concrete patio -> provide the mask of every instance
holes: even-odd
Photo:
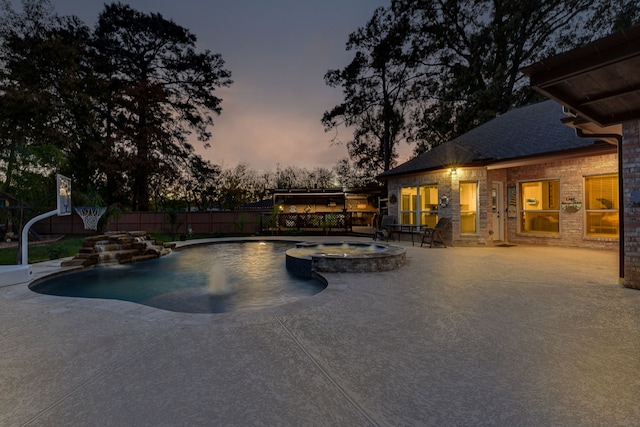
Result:
[[[219,425],[364,426],[369,425],[454,426],[483,425],[516,426],[640,425],[640,293],[618,285],[617,253],[589,250],[539,247],[430,248],[395,242],[407,248],[408,265],[400,270],[379,273],[325,274],[330,286],[319,294],[296,303],[249,313],[207,314],[173,313],[125,302],[54,297],[33,293],[24,285],[0,287],[0,426],[197,426]],[[34,264],[35,274],[42,275],[58,269],[59,262]]]

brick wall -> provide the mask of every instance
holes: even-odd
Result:
[[[632,121],[623,124],[622,161],[623,184],[624,226],[625,233],[624,246],[624,286],[633,288],[640,289],[640,261],[639,240],[640,234],[638,228],[640,224],[640,206],[634,206],[632,198],[632,192],[640,190],[640,121]]]
[[[617,154],[609,154],[569,159],[508,169],[508,186],[518,187],[519,182],[524,181],[548,179],[560,179],[560,202],[573,198],[577,201],[584,202],[584,177],[590,175],[617,174]],[[507,238],[510,243],[558,246],[565,246],[612,250],[618,250],[619,244],[619,239],[611,238],[589,237],[585,236],[585,209],[583,204],[582,208],[576,212],[560,211],[560,235],[539,235],[519,232],[518,227],[519,217],[507,219]]]

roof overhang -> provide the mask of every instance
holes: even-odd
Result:
[[[525,75],[529,76],[531,85],[535,90],[568,107],[568,112],[587,120],[573,124],[577,128],[582,128],[591,134],[621,134],[621,129],[614,126],[630,120],[640,119],[640,52],[640,25],[636,25],[574,50],[549,58],[526,67],[521,70]],[[591,125],[585,124],[593,121]]]
[[[279,196],[291,198],[296,197],[344,197],[346,193],[342,192],[290,192],[286,191],[284,192],[274,192],[273,195],[274,198]]]
[[[495,162],[487,166],[487,170],[493,170],[518,167],[533,165],[555,161],[567,160],[571,159],[582,158],[589,156],[593,156],[613,154],[617,154],[617,148],[611,144],[599,143],[588,147],[565,151],[552,154],[548,154],[522,157],[515,159],[511,159]]]
[[[451,162],[433,167],[417,169],[406,172],[402,171],[398,172],[391,172],[394,170],[387,171],[382,174],[377,176],[377,180],[384,181],[397,178],[399,176],[407,177],[414,176],[418,176],[426,173],[439,172],[447,170],[462,168],[468,169],[481,168],[495,160],[492,159],[480,159],[473,162]]]
[[[321,197],[328,196],[332,197],[339,196],[365,195],[370,196],[382,195],[383,189],[378,187],[344,187],[342,188],[331,188],[309,189],[300,188],[284,189],[270,189],[266,191],[272,196],[301,197]]]

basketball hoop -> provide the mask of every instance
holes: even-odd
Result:
[[[106,207],[95,207],[83,206],[81,207],[76,207],[75,210],[78,215],[82,218],[84,225],[85,229],[93,230],[97,230],[98,221],[107,209]]]

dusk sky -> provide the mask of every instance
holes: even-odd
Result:
[[[386,6],[390,0],[130,0],[123,2],[142,12],[157,12],[195,33],[200,47],[222,55],[234,81],[231,87],[219,90],[217,95],[223,99],[221,116],[215,118],[211,148],[198,151],[214,163],[230,167],[244,161],[257,170],[275,170],[277,163],[284,167],[292,165],[309,168],[317,166],[332,167],[347,154],[345,146],[331,146],[333,133],[325,133],[320,121],[324,112],[342,101],[342,91],[325,86],[323,76],[328,70],[342,68],[350,62],[354,53],[344,50],[348,35],[368,22],[377,7]],[[52,0],[59,15],[76,15],[92,28],[105,2],[92,0]],[[401,161],[406,160],[410,150],[404,143]],[[339,138],[345,142],[350,135],[341,128]]]

